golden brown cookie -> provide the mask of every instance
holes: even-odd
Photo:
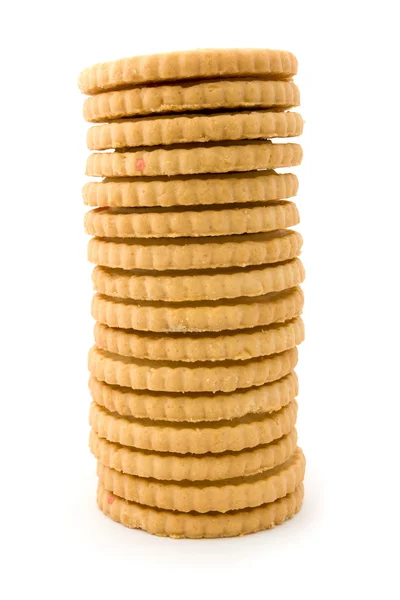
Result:
[[[166,175],[170,176],[209,173],[226,173],[236,171],[251,171],[265,169],[285,168],[300,165],[303,154],[302,148],[299,144],[289,143],[275,143],[257,140],[257,141],[228,142],[163,146],[146,147],[129,151],[97,152],[90,154],[87,160],[86,175],[96,177],[128,177],[149,176],[154,177]]]
[[[233,204],[238,203],[266,202],[288,198],[296,195],[298,190],[298,180],[295,174],[291,173],[278,174],[272,170],[237,173],[211,174],[192,176],[160,177],[156,178],[144,177],[106,179],[101,182],[88,182],[83,188],[83,197],[85,205],[104,207],[155,207],[217,205]]]
[[[299,90],[293,81],[280,81],[257,79],[225,79],[201,81],[173,82],[167,85],[143,86],[97,94],[86,99],[84,103],[84,118],[90,122],[102,122],[120,118],[154,114],[185,112],[192,111],[244,108],[248,109],[277,107],[281,108],[290,108],[299,105],[300,99]]]
[[[297,447],[297,433],[294,427],[289,433],[269,443],[238,452],[227,452],[201,455],[152,452],[147,450],[141,450],[111,442],[98,436],[92,428],[90,434],[90,448],[95,458],[105,465],[123,473],[166,481],[213,481],[253,475],[280,465],[291,457]]]
[[[138,302],[114,298],[98,294],[93,297],[92,306],[92,315],[94,319],[110,327],[145,331],[182,333],[193,332],[219,331],[251,328],[289,320],[301,314],[303,309],[304,297],[302,291],[298,286],[278,293],[273,293],[252,298],[244,298],[229,300],[169,303],[161,302],[142,301]]]
[[[87,68],[80,73],[78,84],[81,91],[86,94],[94,94],[108,90],[113,90],[150,82],[177,81],[189,79],[203,79],[237,77],[267,77],[271,79],[287,79],[296,74],[298,65],[297,60],[292,53],[280,50],[260,49],[200,49],[196,50],[151,55],[120,59],[115,61],[96,64]]]
[[[114,385],[129,387],[136,390],[147,390],[167,392],[215,392],[220,391],[227,392],[261,385],[281,378],[289,373],[295,368],[298,358],[297,348],[295,347],[278,354],[242,361],[195,362],[187,363],[168,361],[153,361],[130,358],[109,353],[93,345],[89,353],[89,370],[92,375],[99,380]]]
[[[215,236],[234,235],[249,233],[267,232],[291,227],[299,223],[299,214],[296,206],[293,202],[283,201],[275,201],[266,204],[256,203],[249,205],[230,205],[226,208],[220,205],[211,206],[206,208],[190,208],[186,207],[169,209],[157,208],[118,208],[100,208],[87,212],[85,216],[85,228],[88,234],[99,237],[116,238],[165,238]]]
[[[291,260],[283,263],[251,267],[245,269],[233,268],[223,270],[219,269],[201,271],[195,270],[187,272],[177,271],[167,272],[163,275],[149,271],[128,271],[98,267],[94,269],[92,276],[95,290],[102,294],[120,299],[171,302],[185,302],[204,301],[234,298],[254,297],[284,290],[299,284],[304,280],[305,273],[302,263],[298,260]],[[298,250],[288,243],[288,248],[294,255],[298,254]]]
[[[302,271],[301,260],[293,258],[299,254],[303,239],[299,233],[285,230],[266,233],[195,238],[151,239],[147,238],[92,238],[88,245],[88,258],[90,262],[115,269],[140,270],[132,276],[147,275],[151,278],[154,274],[141,273],[146,270],[167,271],[179,271],[213,269],[208,275],[213,274],[217,268],[245,267],[255,265],[265,265],[293,260],[282,265],[282,272]],[[271,291],[275,291],[277,285],[273,285]],[[279,273],[279,264],[276,271],[270,273]],[[143,282],[146,286],[147,281],[145,277]],[[297,285],[298,281],[290,285]],[[169,295],[167,290],[164,295]],[[283,289],[278,285],[278,289]]]
[[[193,362],[200,361],[245,360],[282,352],[299,344],[304,340],[304,325],[301,317],[289,321],[264,327],[221,334],[158,334],[112,328],[100,323],[96,323],[94,331],[94,337],[97,346],[105,351],[123,356],[152,360]]]
[[[301,135],[303,128],[303,119],[299,113],[285,111],[266,111],[200,114],[192,113],[177,115],[141,117],[134,119],[124,119],[105,124],[101,124],[90,128],[87,133],[87,147],[91,150],[123,149],[152,146],[167,146],[177,144],[191,144],[201,142],[213,142],[281,138],[295,137]]]
[[[148,507],[121,499],[108,491],[99,483],[97,496],[98,506],[110,518],[130,528],[142,529],[150,533],[160,536],[176,538],[214,538],[239,536],[271,528],[282,523],[293,516],[300,510],[303,499],[304,489],[302,484],[292,493],[276,501],[255,508],[229,512],[224,514],[216,513],[204,514],[188,513],[181,513],[177,511],[167,511]]]
[[[93,377],[89,378],[89,387],[92,398],[96,403],[110,411],[124,416],[165,421],[190,422],[228,420],[238,418],[250,413],[255,414],[279,411],[298,395],[298,383],[296,373],[292,372],[276,381],[256,387],[236,391],[232,393],[171,393],[151,392],[118,386],[109,385]]]
[[[100,483],[109,491],[119,497],[139,504],[173,511],[205,513],[213,512],[224,513],[229,511],[255,507],[272,502],[293,492],[303,482],[305,469],[305,459],[303,453],[298,447],[292,456],[283,464],[279,466],[252,476],[210,482],[206,481],[198,482],[171,482],[151,480],[118,472],[98,462],[97,471]]]
[[[98,436],[112,442],[138,449],[181,454],[193,454],[220,453],[228,451],[235,452],[269,443],[289,433],[295,427],[297,415],[297,402],[293,400],[278,411],[271,413],[244,416],[240,418],[215,422],[177,423],[144,419],[136,419],[112,413],[93,402],[90,411],[90,424]]]

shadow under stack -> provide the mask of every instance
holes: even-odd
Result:
[[[293,173],[276,173],[276,169],[298,166],[302,158],[301,145],[285,140],[302,134],[303,118],[289,109],[299,104],[299,91],[292,78],[297,73],[297,61],[291,52],[241,49],[194,51],[132,58],[96,65],[80,73],[80,90],[89,96],[84,103],[84,118],[93,124],[86,136],[89,150],[86,175],[103,179],[85,184],[83,191],[85,204],[94,208],[85,215],[85,228],[90,235],[89,260],[93,263],[95,342],[89,356],[91,407],[90,448],[97,460],[99,508],[108,516],[124,525],[162,536],[196,538],[235,536],[270,528],[293,516],[302,507],[305,458],[297,443],[296,427],[298,382],[294,370],[298,358],[297,345],[303,341],[303,267],[299,257],[303,238],[291,228],[299,223],[298,207],[288,199],[296,195],[299,181]]]

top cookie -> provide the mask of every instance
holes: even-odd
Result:
[[[146,83],[190,79],[203,79],[219,77],[268,77],[272,79],[287,79],[296,74],[298,65],[297,60],[293,54],[286,51],[262,49],[206,49],[127,58],[105,63],[100,63],[87,68],[79,76],[78,84],[81,91],[86,94],[94,94],[108,90],[120,89],[124,87]]]

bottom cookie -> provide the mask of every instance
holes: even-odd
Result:
[[[98,506],[106,516],[131,528],[141,529],[158,536],[178,538],[214,538],[239,536],[271,528],[282,523],[293,516],[300,510],[303,499],[304,491],[303,484],[299,485],[294,492],[276,501],[255,508],[228,512],[223,514],[217,513],[200,514],[194,513],[181,513],[176,511],[162,510],[145,506],[124,500],[110,493],[99,482],[97,496]]]

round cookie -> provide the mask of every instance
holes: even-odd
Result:
[[[281,353],[244,361],[229,361],[185,363],[169,361],[157,361],[141,360],[109,353],[93,346],[89,352],[89,371],[95,378],[108,384],[129,387],[136,390],[148,390],[166,392],[228,392],[260,385],[277,380],[291,372],[295,368],[298,358],[297,348],[294,347]]]
[[[210,173],[222,173],[259,170],[265,169],[287,168],[301,164],[303,153],[302,148],[299,144],[289,143],[274,143],[265,140],[257,141],[228,142],[178,145],[146,147],[129,151],[117,150],[113,152],[95,152],[88,156],[86,168],[86,175],[94,177],[128,177],[149,176],[153,177]]]
[[[301,509],[304,493],[303,483],[294,492],[276,501],[255,508],[230,512],[223,514],[189,514],[176,511],[167,511],[148,507],[124,500],[106,490],[99,482],[97,497],[98,507],[110,518],[130,528],[142,529],[150,533],[160,536],[176,538],[214,538],[239,536],[271,528],[276,526],[291,518]]]
[[[179,271],[164,275],[158,275],[158,272],[136,272],[98,267],[93,270],[92,279],[96,291],[109,297],[121,300],[135,300],[155,302],[192,302],[239,298],[262,296],[267,294],[288,289],[301,283],[305,275],[304,268],[300,260],[295,259],[280,263],[250,267],[245,269],[233,268],[224,270],[202,271],[193,270],[188,273]],[[293,251],[294,256],[299,251]]]
[[[158,208],[99,208],[85,213],[85,229],[88,234],[99,237],[116,238],[163,238],[241,235],[245,233],[254,233],[274,231],[289,228],[299,223],[299,214],[296,206],[293,202],[281,201],[275,201],[266,204],[256,203],[249,205],[230,205],[226,208],[220,205],[196,208],[185,207],[168,209]]]
[[[94,402],[112,412],[123,416],[156,420],[178,422],[186,422],[217,421],[243,417],[248,414],[256,414],[274,412],[279,410],[295,399],[298,393],[298,382],[296,374],[292,371],[287,375],[276,381],[256,387],[228,393],[169,393],[151,392],[107,384],[92,376],[89,380],[89,389]]]
[[[97,94],[86,99],[84,103],[84,118],[90,122],[103,122],[125,117],[130,117],[157,114],[207,110],[215,110],[243,108],[251,109],[258,108],[289,108],[300,105],[300,96],[298,88],[293,81],[280,81],[257,79],[247,79],[243,79],[172,82],[166,85],[148,86],[143,86]]]
[[[268,202],[296,196],[298,189],[298,179],[294,173],[285,173],[279,174],[272,170],[237,173],[209,174],[204,175],[167,177],[163,176],[156,178],[146,177],[106,179],[100,182],[87,182],[83,188],[83,199],[85,204],[89,206],[110,207],[148,207],[195,206],[201,206]]]
[[[280,111],[254,111],[250,112],[208,114],[187,114],[183,115],[142,117],[135,119],[125,119],[95,126],[90,128],[87,133],[87,147],[91,150],[123,149],[152,146],[167,146],[177,144],[189,144],[201,142],[215,142],[295,137],[301,135],[303,128],[303,120],[299,113]]]
[[[298,286],[279,293],[273,293],[252,298],[245,298],[215,301],[167,303],[146,301],[136,302],[95,294],[92,301],[92,315],[94,319],[110,327],[114,327],[144,331],[185,333],[192,332],[213,332],[252,328],[289,320],[301,314],[304,302],[304,296],[302,291]]]
[[[124,446],[131,446],[136,449],[179,454],[188,454],[201,455],[209,453],[235,452],[269,443],[289,433],[294,427],[296,423],[298,406],[297,401],[293,400],[277,412],[255,415],[247,415],[237,419],[226,420],[217,422],[175,423],[164,421],[154,421],[120,416],[107,410],[93,402],[90,411],[90,425],[99,437]]]
[[[151,271],[163,271],[165,276],[172,275],[167,271],[186,271],[212,269],[212,271],[203,275],[212,275],[215,269],[222,269],[279,263],[293,259],[292,264],[299,265],[301,260],[294,258],[299,254],[303,239],[299,233],[285,230],[279,230],[265,233],[194,238],[189,237],[168,239],[134,238],[92,238],[88,245],[88,260],[95,264],[114,269],[130,270],[140,270],[135,275],[152,275]]]
[[[142,450],[118,444],[99,437],[92,428],[90,434],[90,449],[95,458],[104,465],[124,473],[164,481],[215,481],[253,475],[280,465],[291,457],[297,447],[297,433],[294,426],[289,433],[269,443],[237,452],[210,453],[202,455],[164,453]]]
[[[304,341],[304,326],[302,318],[298,317],[283,324],[273,324],[268,327],[264,327],[217,334],[171,334],[166,335],[114,328],[110,328],[103,324],[97,322],[94,329],[95,344],[100,348],[108,352],[124,356],[150,360],[193,362],[199,361],[244,360],[279,353],[298,345]]]
[[[305,460],[303,452],[297,448],[292,456],[283,464],[279,466],[252,476],[212,482],[205,481],[199,482],[175,482],[155,481],[118,472],[98,462],[97,471],[100,483],[109,491],[119,497],[143,505],[186,513],[194,511],[201,514],[210,512],[225,513],[229,511],[251,508],[272,502],[293,492],[303,482],[305,470]]]
[[[296,74],[298,66],[297,59],[292,53],[280,50],[260,49],[205,49],[134,57],[96,64],[87,68],[80,73],[78,81],[79,89],[86,94],[94,94],[108,90],[113,90],[150,82],[177,81],[188,79],[202,79],[236,77],[267,77],[271,79],[288,79]]]

